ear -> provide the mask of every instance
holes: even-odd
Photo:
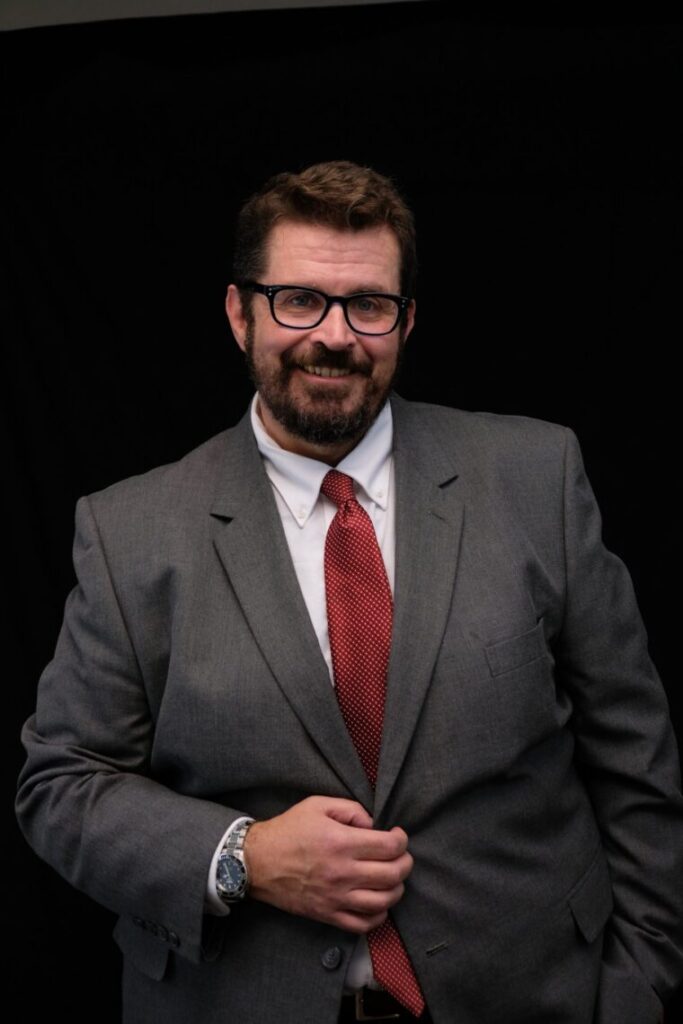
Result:
[[[242,302],[239,291],[236,285],[230,284],[227,291],[225,305],[226,312],[235,340],[243,352],[245,350],[247,330],[247,320],[244,313]]]
[[[416,307],[416,303],[414,299],[410,301],[410,302],[406,312],[406,316],[404,336],[404,342],[413,329],[415,321]]]

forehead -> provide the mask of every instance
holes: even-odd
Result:
[[[283,221],[275,224],[267,239],[265,273],[267,283],[293,283],[343,291],[368,288],[395,292],[399,290],[400,274],[400,253],[397,238],[392,230],[384,225],[356,230],[339,230],[328,226],[287,221]]]

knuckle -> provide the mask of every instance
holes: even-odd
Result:
[[[408,876],[408,875],[412,870],[414,863],[414,859],[410,854],[406,854],[401,870],[401,881]]]
[[[373,913],[386,913],[386,912],[392,904],[392,897],[393,889],[388,889],[375,894],[376,898],[373,907],[371,908]]]
[[[342,881],[342,873],[336,861],[331,861],[322,865],[320,874],[322,882],[330,888],[334,888],[340,885]]]
[[[371,917],[382,911],[382,906],[375,901],[361,900],[353,908],[353,912],[363,919],[364,921],[369,917]]]
[[[403,875],[400,866],[393,864],[388,868],[387,875],[387,883],[388,887],[393,889],[401,883]]]
[[[403,896],[405,891],[405,887],[403,884],[399,884],[392,892],[391,906],[395,905]]]
[[[407,836],[401,830],[393,835],[393,848],[396,858],[406,851],[407,845]]]

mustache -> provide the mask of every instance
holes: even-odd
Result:
[[[320,343],[320,347],[311,352],[306,358],[296,357],[290,352],[286,352],[281,356],[284,367],[291,370],[303,366],[341,370],[351,373],[357,373],[369,377],[373,369],[370,361],[357,361],[347,350],[330,350]]]

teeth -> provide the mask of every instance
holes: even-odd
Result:
[[[302,368],[308,373],[319,376],[329,378],[334,378],[344,376],[348,374],[348,370],[325,367],[306,365]]]

